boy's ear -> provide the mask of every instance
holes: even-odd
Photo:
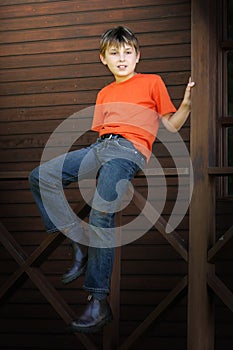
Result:
[[[136,62],[137,64],[139,62],[140,58],[140,50],[137,55]]]
[[[107,64],[105,59],[103,55],[101,54],[100,53],[100,58],[101,62],[105,65]]]

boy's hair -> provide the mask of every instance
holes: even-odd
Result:
[[[139,45],[138,40],[133,32],[128,28],[124,26],[119,26],[108,30],[102,35],[100,43],[100,53],[104,58],[106,50],[109,46],[113,46],[118,47],[123,44],[126,44],[131,46],[135,48],[136,54],[139,52]]]

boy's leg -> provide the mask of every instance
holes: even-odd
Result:
[[[99,172],[97,187],[95,193],[92,204],[89,221],[90,232],[89,233],[90,237],[89,258],[84,288],[92,292],[99,292],[108,293],[109,291],[110,280],[112,269],[114,254],[114,248],[117,244],[116,240],[115,219],[115,214],[119,209],[123,198],[130,182],[139,169],[138,165],[131,161],[117,158],[109,161],[102,166]]]
[[[75,237],[69,236],[69,232],[73,227],[72,234],[74,235],[76,231],[80,235],[82,228],[79,220],[71,208],[65,196],[63,189],[71,183],[90,176],[96,173],[96,168],[98,168],[98,161],[92,148],[88,147],[83,149],[71,152],[53,159],[41,165],[33,170],[29,176],[30,187],[40,212],[47,232],[51,232],[60,231],[72,239]],[[85,156],[85,165],[81,167],[83,172],[79,173],[80,165]]]
[[[71,326],[74,331],[87,332],[95,332],[112,319],[112,313],[106,298],[110,290],[111,277],[114,259],[114,248],[116,244],[115,237],[115,213],[119,208],[122,199],[127,189],[129,181],[132,179],[139,169],[139,166],[133,162],[125,159],[116,159],[111,160],[103,165],[99,172],[97,188],[94,197],[89,221],[90,227],[90,246],[88,250],[88,260],[85,278],[84,289],[90,292],[92,297],[84,313],[79,319],[72,322]]]
[[[88,247],[74,242],[72,239],[74,233],[81,235],[83,234],[83,229],[79,221],[76,216],[72,211],[64,195],[63,188],[67,186],[72,182],[76,182],[80,179],[92,176],[92,172],[95,178],[96,169],[98,163],[91,147],[87,147],[77,151],[71,152],[65,155],[55,158],[33,170],[29,176],[29,180],[32,193],[38,206],[40,212],[47,232],[54,232],[59,230],[66,234],[71,239],[73,254],[72,258],[73,262],[72,266],[62,277],[62,281],[64,284],[69,283],[85,272],[87,263],[87,259]],[[72,229],[72,236],[66,231],[70,226]],[[80,165],[82,161],[84,162],[80,171]],[[77,175],[79,171],[79,176]]]

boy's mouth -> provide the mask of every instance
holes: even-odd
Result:
[[[118,67],[117,65],[118,69],[122,70],[127,68],[127,66],[125,65],[118,65]]]

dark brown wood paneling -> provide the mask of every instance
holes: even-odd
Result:
[[[16,171],[16,179],[1,180],[0,208],[2,221],[27,254],[31,254],[46,237],[40,217],[28,187],[27,179],[17,179],[17,171],[28,172],[39,164],[42,152],[48,138],[58,125],[73,113],[94,105],[97,92],[106,84],[112,81],[112,76],[99,60],[98,47],[100,34],[110,27],[122,24],[127,25],[135,31],[141,44],[142,57],[137,69],[141,72],[161,74],[167,85],[172,98],[177,107],[180,103],[190,72],[190,0],[161,0],[95,1],[1,0],[0,5],[0,116],[0,171]],[[159,303],[187,272],[187,265],[154,227],[150,232],[134,243],[122,248],[120,327],[120,342],[122,342]],[[0,311],[0,348],[18,349],[23,348],[38,349],[85,349],[79,340],[67,331],[65,324],[32,282],[27,280],[11,297]],[[146,348],[162,350],[174,348],[186,350],[186,299],[181,299],[179,303],[170,308],[159,324],[155,323],[133,348],[138,349]],[[61,275],[70,264],[71,251],[67,241],[58,247],[40,268],[52,284],[77,313],[85,302],[86,294],[82,290],[82,278],[67,286],[63,286],[60,281]],[[1,247],[1,256],[0,281],[3,282],[17,269],[17,265],[6,250]],[[164,209],[164,218],[168,219],[176,199],[177,181],[172,176],[168,181],[168,200]],[[158,142],[155,146],[156,153],[165,167],[172,167],[172,163]],[[178,230],[184,240],[188,241],[188,216],[179,225]],[[89,144],[95,139],[95,133],[87,133],[81,140],[77,141],[77,148]],[[78,191],[72,188],[67,193],[72,205],[77,204]],[[124,213],[123,220],[128,221],[138,213],[135,207],[131,206],[128,212]],[[135,179],[135,185],[141,193],[146,194],[146,185],[142,179]],[[189,145],[189,120],[181,132],[183,139]],[[94,341],[102,349],[102,335],[96,335]]]

